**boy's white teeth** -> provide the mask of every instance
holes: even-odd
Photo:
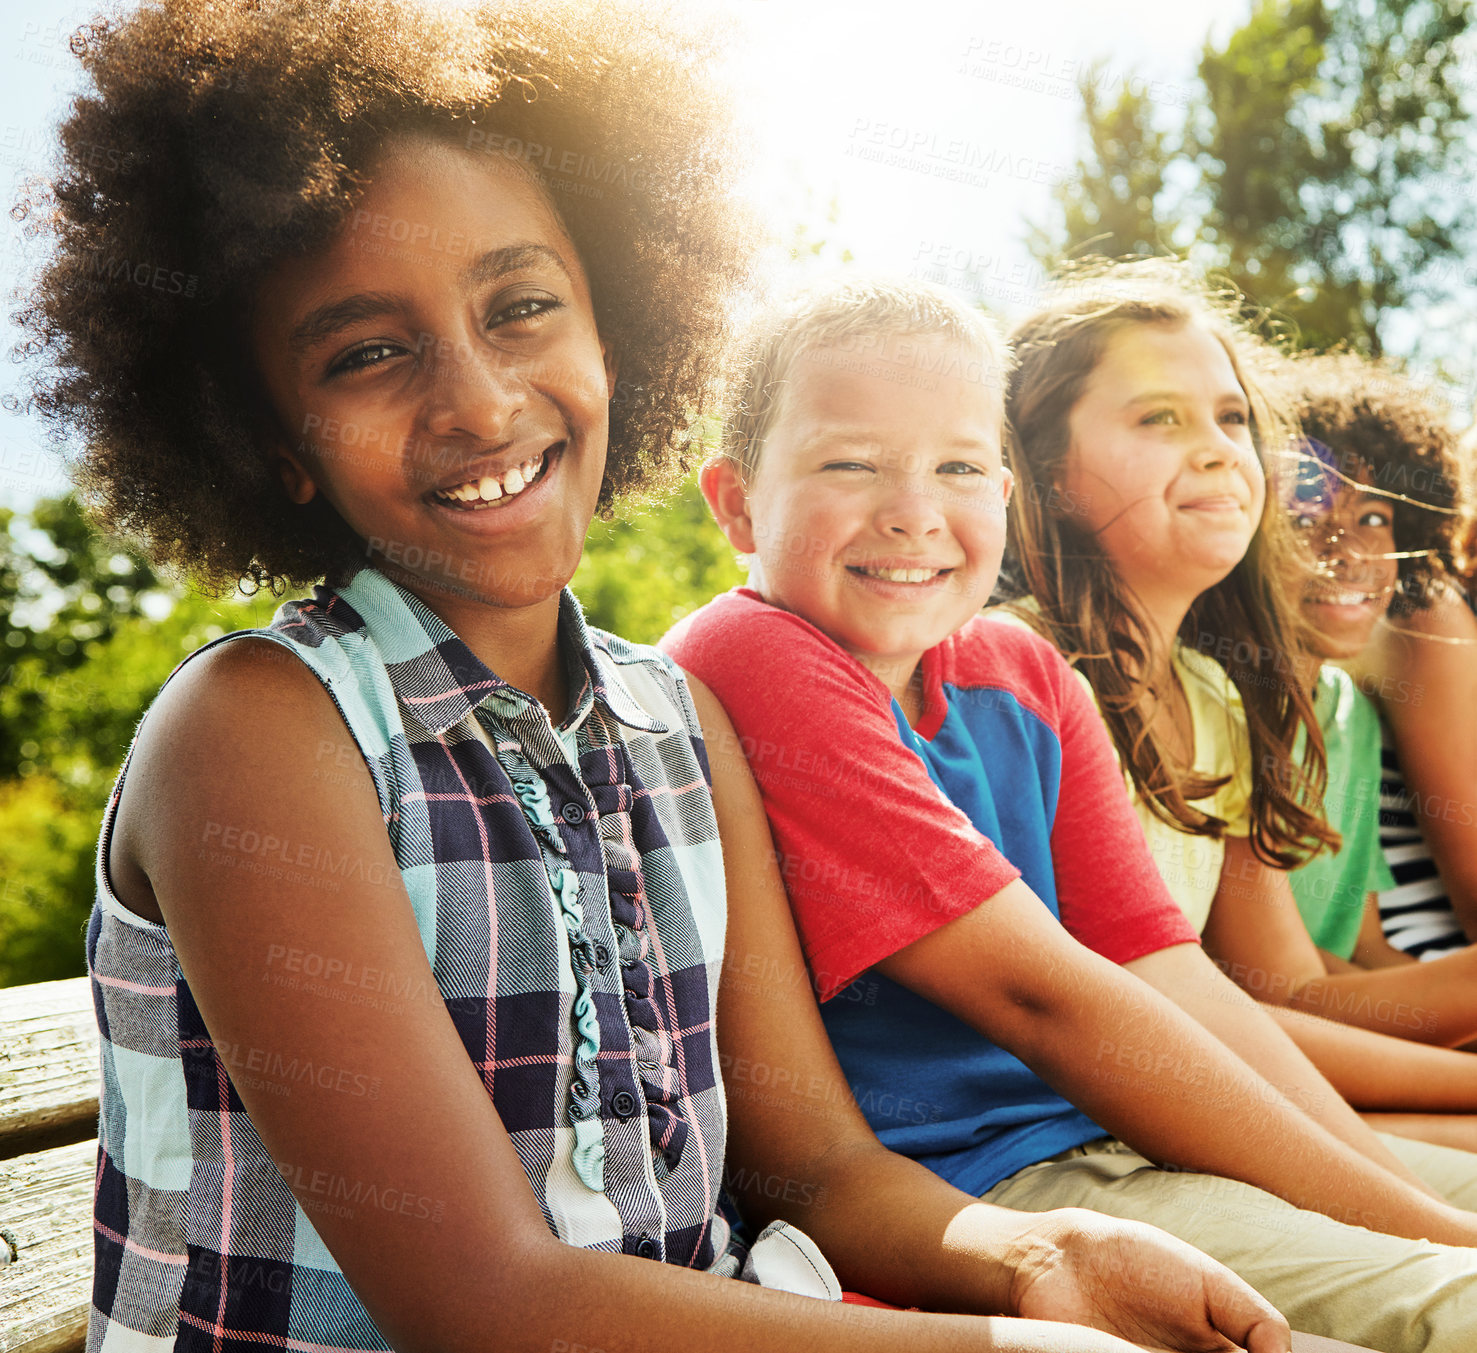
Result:
[[[868,576],[887,581],[907,583],[922,583],[930,580],[942,570],[917,568],[877,568],[865,566],[857,566],[859,571]]]
[[[437,491],[436,496],[444,501],[475,502],[491,502],[517,495],[537,479],[544,467],[545,457],[541,454],[503,472],[501,476],[484,475],[453,487]]]

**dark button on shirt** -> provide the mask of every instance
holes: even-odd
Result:
[[[622,1120],[628,1119],[636,1113],[637,1105],[636,1097],[626,1090],[620,1090],[613,1095],[610,1102],[612,1112]]]

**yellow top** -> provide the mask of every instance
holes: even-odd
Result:
[[[1250,833],[1251,755],[1241,696],[1222,667],[1212,658],[1176,642],[1171,662],[1184,692],[1192,720],[1195,775],[1204,778],[1232,777],[1211,796],[1190,801],[1194,807],[1227,821],[1227,834],[1244,837]],[[1124,775],[1150,851],[1172,896],[1197,931],[1204,930],[1219,883],[1224,857],[1224,841],[1179,830],[1155,814],[1135,791],[1126,769]],[[1024,619],[994,608],[989,617],[1027,626]],[[1081,670],[1075,673],[1097,705],[1096,693]],[[1038,609],[1032,598],[1019,603],[1023,608]]]

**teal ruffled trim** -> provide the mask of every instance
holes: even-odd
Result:
[[[563,913],[578,990],[573,1010],[580,1038],[574,1053],[575,1082],[588,1089],[579,1095],[579,1102],[598,1104],[598,1072],[596,1060],[600,1049],[600,1029],[589,979],[594,967],[591,941],[584,935],[582,907],[578,899],[579,879],[575,872],[561,867],[550,876]],[[579,1177],[592,1190],[603,1191],[604,1140],[599,1114],[592,1117],[572,1117],[576,1141],[573,1164]]]
[[[595,947],[585,933],[578,874],[545,856],[544,862],[569,941],[571,964],[577,987],[573,1013],[578,1034],[567,1115],[575,1134],[573,1165],[580,1180],[593,1191],[603,1192],[605,1148],[599,1104],[598,1056],[600,1049],[600,1031],[592,987],[592,974],[595,969]],[[559,857],[568,854],[554,818],[546,785],[523,759],[510,750],[498,749],[498,757],[503,763],[530,827],[545,848]]]

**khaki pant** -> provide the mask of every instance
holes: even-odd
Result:
[[[1294,1329],[1343,1340],[1385,1353],[1473,1353],[1477,1348],[1477,1251],[1388,1236],[1297,1208],[1250,1185],[1210,1175],[1163,1171],[1116,1139],[1101,1139],[1021,1170],[983,1194],[984,1201],[1029,1212],[1075,1206],[1156,1225],[1225,1264],[1277,1306]],[[1477,1155],[1382,1134],[1384,1143],[1427,1183],[1456,1205],[1477,1211]]]

